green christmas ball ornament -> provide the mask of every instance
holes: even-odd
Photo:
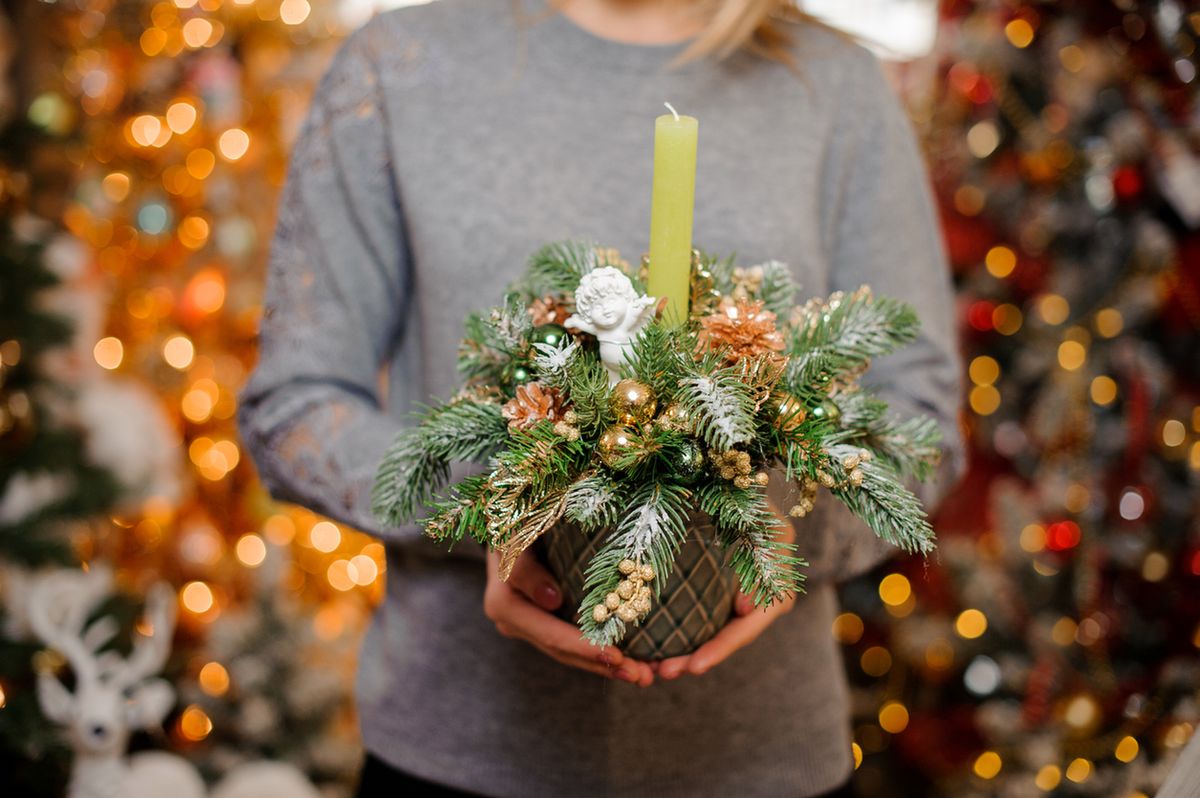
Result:
[[[615,384],[609,399],[610,408],[620,423],[627,425],[648,423],[653,419],[657,404],[653,389],[634,379],[624,379]]]
[[[523,384],[530,381],[533,375],[531,370],[527,364],[516,364],[511,368],[510,377],[513,384]]]
[[[532,332],[530,340],[534,343],[542,343],[557,347],[562,341],[568,340],[569,335],[564,327],[556,324],[547,324],[536,327]]]
[[[703,449],[696,441],[688,439],[681,444],[676,451],[676,457],[672,465],[676,474],[686,483],[692,483],[702,475],[705,464],[705,457]]]

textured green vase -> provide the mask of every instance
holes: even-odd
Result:
[[[728,565],[728,554],[716,540],[711,521],[705,514],[692,514],[687,536],[678,553],[673,570],[668,576],[660,598],[654,599],[651,611],[638,625],[630,627],[618,647],[632,658],[650,661],[688,654],[717,633],[729,619],[737,586],[736,574]],[[536,541],[535,551],[559,581],[564,593],[564,601],[557,615],[575,624],[583,595],[584,571],[611,530],[587,533],[574,524],[560,523]]]

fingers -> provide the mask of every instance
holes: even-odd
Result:
[[[620,650],[612,646],[597,647],[583,638],[577,627],[551,614],[528,598],[525,592],[514,589],[509,583],[519,578],[525,586],[538,585],[549,575],[535,562],[524,571],[519,559],[508,583],[499,579],[497,569],[499,556],[489,551],[488,562],[488,581],[484,597],[484,612],[503,636],[526,641],[560,663],[603,676],[620,679],[643,686],[653,684],[654,674],[649,664],[625,657]]]
[[[556,580],[550,572],[538,562],[532,551],[526,550],[517,560],[507,582],[509,586],[540,607],[548,611],[556,610],[561,606],[563,598]]]
[[[659,663],[656,672],[658,677],[665,680],[672,680],[684,674],[701,675],[722,662],[738,650],[754,640],[781,615],[790,611],[795,599],[788,599],[758,611],[751,611],[728,622],[715,636],[688,655],[665,659]]]

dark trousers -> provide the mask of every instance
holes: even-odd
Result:
[[[408,789],[416,790],[416,795],[444,798],[483,798],[475,793],[469,793],[420,779],[404,771],[398,770],[385,763],[368,752],[365,760],[356,798],[395,798]],[[838,789],[824,794],[819,798],[854,798],[855,794],[849,783]]]

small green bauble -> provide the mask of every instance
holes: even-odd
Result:
[[[678,455],[674,465],[676,475],[685,483],[691,483],[700,477],[704,469],[705,459],[702,447],[697,443],[689,439],[684,441],[678,448]]]
[[[518,364],[512,367],[511,374],[511,379],[514,384],[523,384],[529,381],[532,377],[532,373],[528,366],[524,364]]]
[[[597,451],[602,461],[610,468],[616,468],[621,459],[640,451],[641,443],[637,436],[627,427],[620,425],[614,425],[603,432],[597,444]]]
[[[554,324],[547,324],[536,327],[532,332],[531,341],[535,343],[542,343],[554,346],[567,339],[568,334],[564,327]]]
[[[657,404],[655,396],[651,388],[636,380],[624,379],[615,384],[609,399],[609,406],[619,423],[627,425],[648,423],[654,416]]]

